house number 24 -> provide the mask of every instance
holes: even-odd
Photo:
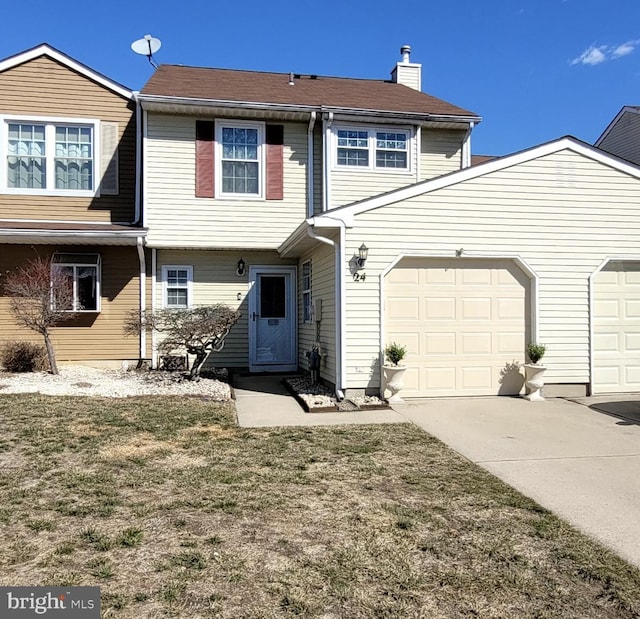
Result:
[[[353,278],[353,280],[357,282],[360,281],[365,281],[366,279],[366,273],[361,273],[363,274],[358,273],[354,273]]]

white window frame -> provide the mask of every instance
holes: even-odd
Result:
[[[241,121],[227,120],[215,120],[215,197],[233,200],[235,199],[250,200],[263,200],[265,195],[266,175],[266,150],[265,146],[266,124],[262,122]],[[236,128],[255,129],[258,133],[258,193],[235,193],[223,191],[222,168],[223,159],[222,138],[222,134],[223,128]]]
[[[95,314],[101,312],[101,255],[96,253],[70,252],[55,252],[52,257],[51,267],[56,269],[56,266],[65,267],[71,267],[74,269],[73,282],[73,307],[68,310],[63,310],[69,312],[87,314]],[[76,269],[85,267],[96,267],[96,309],[78,309],[78,298],[77,289],[78,285],[77,278]],[[79,260],[71,262],[57,262],[56,258],[62,256],[91,256],[92,260],[87,259],[86,261]]]
[[[100,123],[99,119],[69,117],[34,116],[28,115],[0,115],[0,192],[5,194],[58,196],[71,197],[99,197],[99,190],[101,179],[101,165]],[[9,135],[8,130],[9,124],[28,124],[45,126],[45,146],[46,188],[16,188],[8,186],[8,175],[7,164]],[[92,129],[92,190],[82,190],[56,189],[55,184],[55,126],[78,127],[88,127]]]
[[[190,309],[193,305],[193,265],[162,265],[162,307],[165,309]],[[168,292],[169,288],[181,288],[187,290],[187,302],[186,306],[169,305],[168,300]],[[186,287],[176,286],[169,286],[168,281],[168,270],[185,270],[187,273],[187,283]]]
[[[302,316],[304,324],[308,324],[313,322],[312,302],[312,260],[308,259],[302,263],[301,271],[301,287],[303,316]],[[308,265],[309,271],[308,276],[305,276],[305,265]],[[306,278],[308,281],[304,282]]]
[[[372,125],[334,124],[332,128],[332,156],[333,162],[332,169],[338,171],[346,171],[354,173],[366,171],[387,174],[400,174],[404,175],[413,174],[414,160],[414,155],[416,151],[416,133],[413,127],[402,125]],[[376,136],[377,132],[394,133],[405,133],[407,137],[407,168],[377,167],[376,162],[377,141]],[[366,131],[368,135],[368,166],[361,166],[338,164],[338,131]]]

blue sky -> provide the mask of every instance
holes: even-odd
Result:
[[[481,115],[484,119],[473,135],[473,151],[478,154],[506,154],[569,134],[592,144],[623,105],[640,105],[640,0],[461,0],[454,2],[423,0],[392,3],[379,0],[326,0],[322,2],[271,0],[232,2],[158,0],[141,4],[135,0],[86,3],[70,12],[47,0],[32,0],[28,5],[30,17],[6,23],[0,41],[0,57],[10,56],[44,41],[132,89],[140,89],[153,70],[144,57],[135,56],[129,43],[149,33],[163,41],[155,61],[165,63],[386,79],[399,57],[399,47],[406,43],[412,45],[412,61],[423,63],[423,90]]]

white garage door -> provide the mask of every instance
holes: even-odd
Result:
[[[596,275],[594,289],[594,393],[602,393],[640,391],[640,262],[617,261],[608,263],[602,271]]]
[[[519,393],[524,383],[518,368],[523,361],[529,321],[529,278],[510,260],[410,258],[402,260],[385,278],[385,341],[395,341],[407,346],[405,385],[401,395],[408,397],[459,396],[466,395],[510,395]]]

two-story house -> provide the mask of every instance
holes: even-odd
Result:
[[[629,285],[640,273],[640,256],[636,241],[640,226],[639,168],[570,137],[471,166],[470,134],[479,116],[421,92],[421,66],[411,61],[406,46],[389,80],[365,80],[162,65],[139,94],[143,115],[143,220],[152,254],[152,295],[154,307],[182,307],[220,301],[240,309],[243,317],[216,362],[253,371],[287,371],[307,367],[306,354],[317,341],[322,351],[321,376],[342,394],[349,390],[378,391],[381,387],[381,352],[392,340],[408,346],[406,396],[518,394],[523,388],[521,369],[528,341],[547,344],[547,395],[640,390],[638,311],[640,294],[628,297]]]
[[[0,340],[37,340],[37,335],[16,325],[2,283],[3,276],[36,257],[50,259],[73,282],[75,317],[52,330],[58,361],[112,365],[146,356],[144,339],[123,338],[123,323],[127,312],[145,305],[145,282],[144,231],[140,225],[138,186],[136,103],[131,91],[55,49],[42,45],[0,61]]]

